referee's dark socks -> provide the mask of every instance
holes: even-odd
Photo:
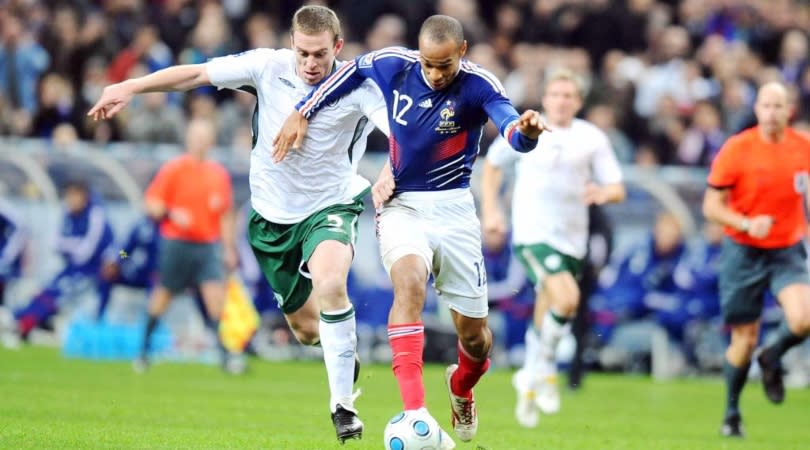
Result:
[[[783,321],[776,332],[777,336],[776,340],[762,351],[762,358],[770,365],[778,365],[782,356],[792,347],[802,342],[806,338],[795,335],[789,328],[786,321]]]
[[[727,388],[727,394],[726,415],[729,416],[735,414],[739,414],[739,398],[747,379],[748,372],[750,367],[750,361],[745,363],[739,367],[735,367],[727,360],[725,360],[723,370]]]
[[[150,339],[158,323],[159,318],[155,316],[149,315],[147,323],[144,334],[141,350],[141,355],[145,357],[148,353],[150,344]]]

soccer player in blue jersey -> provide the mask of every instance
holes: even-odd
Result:
[[[53,316],[58,313],[63,299],[76,295],[89,288],[99,289],[99,275],[105,251],[114,240],[113,232],[101,200],[84,180],[72,180],[64,188],[65,213],[59,236],[56,243],[56,250],[64,258],[64,267],[26,306],[14,312],[15,323],[10,335],[4,337],[12,343],[15,337],[26,338],[33,329],[44,324]]]
[[[467,442],[475,436],[478,422],[472,389],[488,368],[492,336],[487,324],[486,276],[481,247],[481,231],[470,189],[470,174],[477,155],[483,126],[490,118],[515,150],[525,152],[535,149],[538,138],[545,128],[537,111],[528,110],[520,116],[506,97],[499,81],[489,72],[463,58],[467,48],[460,23],[451,17],[438,15],[427,18],[419,32],[419,51],[396,48],[387,48],[363,55],[342,67],[299,103],[274,142],[274,159],[280,162],[291,148],[299,148],[303,143],[307,120],[324,108],[340,107],[339,99],[368,79],[373,79],[385,96],[391,132],[389,162],[373,192],[378,212],[378,236],[383,263],[391,278],[394,289],[394,301],[390,312],[388,333],[393,355],[392,366],[406,410],[425,408],[424,387],[422,378],[424,329],[421,319],[428,278],[432,273],[439,296],[449,306],[459,339],[457,363],[447,368],[446,375],[452,409],[452,423],[459,438]]]

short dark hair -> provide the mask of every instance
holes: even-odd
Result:
[[[90,189],[89,183],[85,179],[75,178],[70,178],[66,183],[63,188],[63,192],[66,192],[70,190],[77,191],[85,195],[89,195]]]
[[[291,33],[298,31],[304,34],[311,35],[320,33],[324,31],[328,31],[332,33],[334,37],[334,42],[337,42],[341,35],[340,22],[334,11],[326,7],[317,5],[308,5],[300,8],[295,12],[292,21]]]
[[[423,37],[437,43],[444,42],[450,39],[460,46],[464,41],[463,28],[460,22],[456,19],[452,17],[444,15],[434,15],[427,18],[422,25],[419,34],[419,38]]]

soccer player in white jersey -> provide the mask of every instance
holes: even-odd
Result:
[[[214,59],[204,64],[175,66],[141,77],[106,87],[101,97],[88,114],[97,119],[110,118],[126,106],[134,95],[147,92],[187,90],[206,85],[245,90],[257,96],[250,170],[251,203],[253,208],[248,231],[251,244],[262,270],[273,288],[279,305],[298,340],[305,345],[322,345],[331,394],[330,410],[338,439],[361,438],[363,427],[354,406],[353,381],[356,377],[356,332],[354,309],[347,295],[347,278],[353,256],[358,217],[363,209],[362,199],[370,189],[370,184],[356,174],[355,163],[365,151],[366,138],[375,125],[388,135],[385,104],[379,89],[370,81],[350,95],[331,105],[314,121],[309,135],[299,151],[283,162],[273,162],[271,152],[273,139],[296,103],[324,78],[344,64],[335,59],[343,45],[338,18],[332,10],[319,6],[304,6],[294,14],[291,30],[291,49],[260,49]]]
[[[307,118],[327,111],[328,105],[372,79],[386,98],[390,130],[389,161],[393,182],[384,176],[375,184],[374,197],[378,212],[378,237],[383,262],[394,286],[394,300],[389,316],[388,334],[393,354],[392,364],[405,411],[426,408],[422,375],[424,336],[422,316],[427,281],[432,274],[441,301],[449,307],[458,337],[458,364],[449,365],[445,373],[451,407],[451,423],[461,441],[471,441],[479,425],[473,389],[488,368],[492,336],[487,324],[488,302],[481,239],[481,229],[470,188],[470,174],[478,152],[483,127],[490,119],[515,151],[525,152],[535,149],[544,126],[537,111],[528,110],[519,114],[506,96],[500,83],[490,72],[464,59],[467,46],[460,23],[450,16],[434,15],[425,20],[419,34],[419,52],[393,47],[362,55],[336,72],[300,102],[276,140],[274,150],[278,158],[297,146],[305,133]],[[382,183],[388,187],[385,193],[376,189]]]
[[[535,427],[539,418],[538,410],[548,414],[556,413],[561,408],[556,375],[555,350],[560,338],[567,332],[580,300],[580,293],[577,282],[586,252],[588,228],[588,205],[623,201],[625,193],[620,166],[605,134],[591,123],[575,118],[582,105],[583,95],[579,81],[572,72],[560,70],[552,73],[547,79],[542,100],[544,117],[553,132],[541,135],[537,146],[544,150],[520,154],[512,152],[503,140],[494,142],[490,148],[483,167],[481,202],[484,233],[505,233],[507,225],[498,203],[504,167],[516,163],[516,174],[512,204],[512,238],[516,254],[523,264],[537,292],[532,326],[527,330],[525,364],[514,376],[513,383],[518,395],[516,417],[521,426]]]

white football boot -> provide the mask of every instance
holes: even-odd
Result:
[[[553,373],[539,377],[536,383],[535,402],[541,412],[549,415],[558,413],[560,411],[561,403],[560,395],[558,387],[558,377],[555,371]]]
[[[458,364],[452,364],[446,368],[446,382],[448,390],[451,407],[451,421],[455,431],[460,440],[467,442],[473,439],[477,433],[478,425],[477,411],[475,404],[474,396],[471,391],[470,399],[464,397],[458,396],[452,392],[451,381],[452,376],[458,368]]]
[[[517,398],[515,410],[515,418],[520,425],[527,428],[533,428],[537,426],[539,419],[539,412],[535,401],[536,395],[535,391],[523,370],[521,369],[514,373],[512,380],[512,384],[516,392]]]

